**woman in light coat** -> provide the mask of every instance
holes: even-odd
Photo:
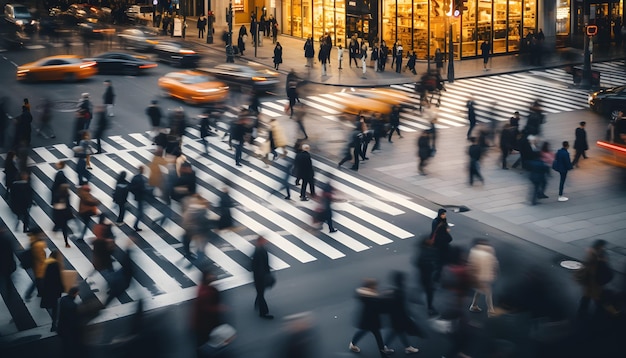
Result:
[[[496,278],[499,268],[499,263],[496,257],[494,248],[490,245],[488,241],[484,239],[476,239],[473,246],[470,251],[468,257],[468,267],[471,275],[475,293],[469,310],[472,312],[480,312],[483,310],[477,305],[477,300],[480,294],[486,295],[485,296],[489,316],[495,313],[493,305],[492,294],[492,285]]]
[[[276,151],[277,148],[281,148],[282,152],[283,152],[282,157],[285,157],[287,153],[285,148],[287,144],[287,139],[283,129],[279,122],[275,118],[271,118],[269,125],[269,136],[271,148],[271,152],[273,155],[273,160],[276,160],[278,155]]]

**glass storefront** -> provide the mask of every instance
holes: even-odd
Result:
[[[311,36],[317,41],[326,32],[330,34],[335,45],[345,44],[346,39],[354,34],[373,43],[383,39],[390,46],[396,41],[401,43],[406,51],[416,51],[419,58],[424,59],[428,56],[433,56],[437,47],[444,52],[448,52],[451,27],[453,46],[456,57],[474,57],[480,55],[480,44],[488,38],[492,43],[493,53],[497,54],[520,51],[521,38],[537,30],[537,0],[470,0],[466,2],[467,10],[457,18],[451,15],[450,9],[455,0],[284,0],[283,5],[283,33],[304,38]],[[569,6],[570,0],[558,0],[559,6]],[[570,26],[565,18],[560,26]]]

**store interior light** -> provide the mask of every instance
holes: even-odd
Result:
[[[454,17],[458,17],[460,15],[460,11],[457,9],[455,9],[453,13]]]

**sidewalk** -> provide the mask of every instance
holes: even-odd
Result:
[[[406,70],[399,74],[392,69],[389,62],[386,71],[381,73],[375,72],[371,65],[367,69],[366,78],[362,78],[362,68],[348,67],[349,55],[344,49],[343,69],[339,71],[337,60],[337,47],[333,48],[326,76],[321,75],[321,66],[317,61],[318,42],[315,43],[316,55],[316,63],[312,69],[305,67],[306,61],[304,57],[304,39],[287,36],[279,35],[278,40],[283,48],[283,62],[279,68],[279,72],[286,74],[292,69],[309,79],[313,83],[337,86],[358,87],[389,86],[387,85],[415,82],[427,69],[427,61],[418,61],[416,68],[417,76]],[[489,71],[484,71],[482,58],[454,61],[455,79],[459,79],[525,71],[533,69],[557,67],[568,65],[581,65],[583,61],[583,51],[571,48],[564,48],[545,54],[541,66],[531,66],[524,61],[520,55],[514,55],[492,56],[489,65]],[[237,58],[235,62],[246,62],[251,61],[273,68],[273,55],[274,45],[269,37],[263,38],[262,46],[257,47],[256,56],[250,35],[247,42],[244,56]],[[222,54],[225,60],[225,49],[221,37],[221,30],[216,30],[213,44],[207,44],[205,39],[198,39],[197,18],[188,16],[187,20],[188,26],[185,40],[199,46],[205,47]],[[611,60],[622,59],[626,56],[626,51],[622,49],[611,48],[607,50],[600,50],[596,48],[594,52],[593,61],[600,62]],[[235,44],[239,26],[233,30]],[[446,61],[443,75],[445,80],[447,65]],[[430,62],[433,69],[435,62]]]

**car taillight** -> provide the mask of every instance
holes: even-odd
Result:
[[[96,64],[96,62],[86,62],[80,66],[81,69],[95,66]]]
[[[196,52],[192,50],[180,50],[179,53],[182,54],[195,54]]]
[[[156,64],[146,64],[144,65],[140,65],[139,68],[142,69],[153,68],[159,66]]]
[[[154,40],[146,40],[147,43],[155,45],[159,43],[158,41]]]
[[[610,150],[615,152],[619,152],[622,154],[626,154],[626,147],[612,144],[608,142],[602,141],[597,141],[597,145],[602,148]]]
[[[258,77],[256,76],[251,78],[253,79],[251,80],[256,81],[264,81],[268,80],[264,77]]]

